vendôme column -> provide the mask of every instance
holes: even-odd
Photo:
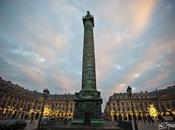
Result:
[[[90,121],[92,125],[93,123],[93,121],[97,119],[97,120],[102,118],[101,108],[102,100],[100,96],[100,92],[97,91],[96,86],[96,80],[95,65],[95,61],[94,42],[93,30],[94,24],[94,18],[90,13],[88,10],[86,16],[83,17],[84,33],[83,52],[83,58],[82,77],[82,86],[80,92],[75,94],[75,103],[74,120],[83,120],[85,124],[90,124]]]
[[[83,16],[84,32],[84,41],[83,56],[83,60],[82,77],[82,90],[96,90],[96,81],[95,64],[95,60],[94,43],[93,29],[94,25],[94,19],[92,15],[91,16],[89,11],[88,11],[86,16],[84,18]]]

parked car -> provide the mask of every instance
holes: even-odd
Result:
[[[175,128],[175,121],[174,121],[172,116],[163,116],[163,122],[159,123],[158,124],[158,130],[174,130]]]
[[[49,126],[57,124],[56,123],[56,119],[54,118],[49,118],[47,122],[48,127]]]
[[[40,127],[42,128],[46,128],[48,126],[52,126],[56,124],[56,119],[55,118],[47,117],[43,117],[41,120]]]
[[[8,128],[7,125],[9,121],[10,120],[4,120],[0,121],[0,130],[4,130]]]
[[[159,124],[158,125],[158,130],[174,130],[175,128],[175,122],[163,122]]]
[[[0,122],[0,130],[13,130],[24,129],[26,126],[27,124],[28,123],[23,120],[19,119],[13,119],[11,120],[4,120]]]

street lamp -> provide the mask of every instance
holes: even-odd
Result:
[[[158,99],[159,101],[158,96],[158,90],[156,88],[156,97],[155,95],[156,99],[156,106],[159,113],[159,106]]]
[[[49,90],[48,89],[44,89],[43,92],[43,97],[44,99],[42,108],[41,113],[38,124],[38,130],[40,127],[40,125],[43,114],[45,103],[45,101],[49,94]]]
[[[66,113],[65,118],[67,118],[68,114],[67,115],[68,107],[68,100],[66,100],[66,106],[65,110],[66,108],[65,113]]]
[[[134,121],[134,127],[132,127],[136,130],[138,130],[136,119],[134,117],[135,114],[133,106],[132,97],[132,88],[129,86],[128,85],[127,91],[129,98],[131,102],[131,107],[133,115],[133,120],[131,121]],[[133,124],[133,123],[132,122],[132,124]]]

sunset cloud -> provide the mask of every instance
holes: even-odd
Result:
[[[134,28],[136,33],[140,33],[145,28],[149,21],[153,11],[156,1],[157,0],[139,0],[141,1],[137,1],[137,4],[133,4],[133,7],[132,5],[131,10],[133,10],[133,28]]]
[[[141,72],[142,76],[145,72],[150,71],[151,68],[156,64],[158,60],[166,54],[166,50],[170,49],[168,48],[173,48],[171,49],[175,50],[175,42],[173,41],[168,41],[168,43],[164,44],[165,41],[163,40],[155,40],[157,41],[153,41],[150,45],[145,51],[142,56],[142,57],[134,67],[123,76],[125,77],[122,77],[121,81],[124,82],[129,85],[134,83],[137,80],[139,80],[140,74]],[[166,74],[162,73],[162,74],[157,76],[153,79],[148,80],[147,83],[144,83],[145,87],[146,86],[152,85],[153,82],[157,83],[159,83],[157,82],[169,77],[168,76],[169,72],[167,70]],[[116,89],[122,91],[127,87],[120,84],[118,86],[118,84],[114,87],[115,91]]]
[[[27,78],[29,78],[33,81],[34,81],[44,88],[46,87],[45,82],[43,75],[44,75],[42,71],[40,69],[28,66],[20,65],[20,68],[23,73],[29,77]]]

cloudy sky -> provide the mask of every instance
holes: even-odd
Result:
[[[94,35],[95,39],[96,67],[97,79],[97,88],[102,94],[105,103],[109,96],[116,92],[125,92],[128,85],[132,86],[135,92],[144,91],[151,91],[157,89],[164,88],[168,85],[175,83],[175,7],[175,0],[87,0],[13,0],[0,0],[0,76],[4,78],[31,90],[36,90],[40,92],[45,88],[48,88],[52,94],[73,93],[79,91],[81,86],[82,53],[83,47],[83,27],[82,18],[88,9],[94,15],[95,21]]]

